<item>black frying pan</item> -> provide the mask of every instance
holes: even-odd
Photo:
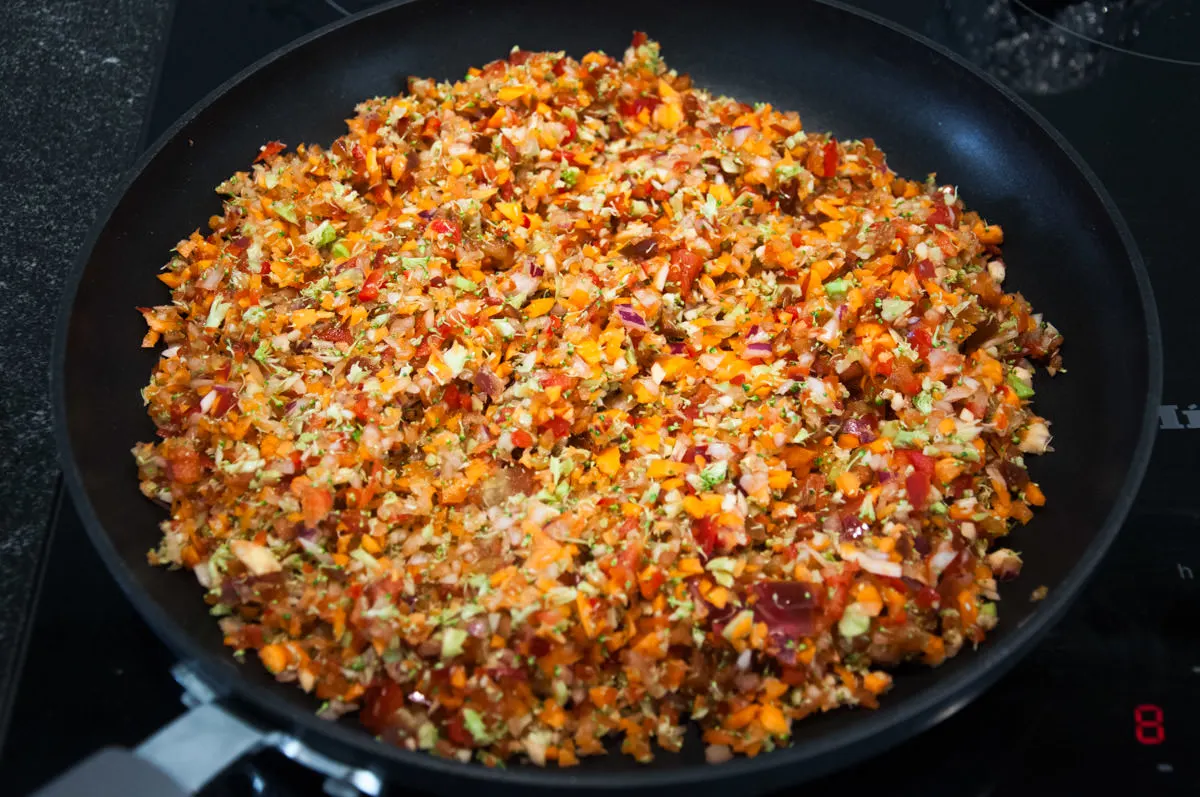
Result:
[[[527,788],[765,790],[816,776],[880,750],[948,716],[986,688],[1061,616],[1117,533],[1148,461],[1160,386],[1160,345],[1150,286],[1128,230],[1094,176],[1060,137],[1019,99],[951,54],[880,20],[833,4],[799,1],[778,9],[694,1],[679,9],[644,0],[569,5],[543,0],[468,5],[447,0],[397,4],[335,25],[266,59],[220,89],[173,127],[145,157],[85,250],[67,293],[54,352],[55,410],[62,461],[71,494],[106,565],[156,632],[217,694],[218,703],[258,727],[279,728],[318,752],[376,773],[390,784],[447,792],[482,786],[510,791]],[[358,100],[401,90],[408,74],[453,78],[520,45],[526,49],[621,52],[636,28],[660,40],[669,63],[713,90],[800,111],[807,129],[830,130],[840,137],[874,137],[889,154],[889,165],[909,177],[937,170],[940,180],[957,184],[969,206],[1005,226],[1010,289],[1020,290],[1065,333],[1067,375],[1038,381],[1038,410],[1053,420],[1056,452],[1031,465],[1050,501],[1031,524],[1012,535],[1027,563],[1022,577],[1002,590],[1001,624],[979,651],[963,653],[940,668],[905,671],[878,711],[840,711],[796,723],[794,746],[750,759],[706,767],[698,741],[645,767],[618,756],[589,760],[574,770],[488,769],[401,751],[376,742],[349,717],[336,725],[314,717],[314,702],[293,686],[278,684],[256,663],[239,665],[231,658],[191,576],[147,566],[145,554],[157,541],[161,510],[140,496],[130,446],[154,433],[138,395],[158,354],[138,348],[145,327],[134,306],[161,304],[167,295],[154,276],[173,245],[220,208],[212,187],[248,164],[266,140],[331,142]],[[130,774],[130,759],[107,757],[106,773],[85,782],[89,794]],[[202,759],[209,751],[193,723],[175,733],[191,744],[185,758]],[[158,738],[141,756],[162,763],[171,738]],[[1035,605],[1027,597],[1039,585],[1049,586],[1049,598]],[[372,790],[371,776],[359,773],[359,785]]]

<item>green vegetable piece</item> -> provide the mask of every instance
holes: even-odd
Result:
[[[856,604],[850,604],[846,609],[838,624],[838,628],[841,635],[847,638],[853,638],[867,633],[870,629],[870,618],[859,610]]]
[[[443,633],[441,649],[441,657],[444,659],[451,658],[462,653],[463,649],[463,645],[466,640],[468,635],[465,630],[457,628],[447,628]]]
[[[294,207],[292,203],[285,203],[276,201],[272,203],[272,208],[277,215],[293,224],[297,224],[298,222]]]
[[[323,220],[321,224],[310,232],[306,237],[312,245],[319,248],[330,244],[337,240],[337,232],[328,220]]]
[[[1009,371],[1006,381],[1009,386],[1013,388],[1020,399],[1028,399],[1034,396],[1035,392],[1031,384],[1022,381],[1018,376],[1015,371]]]
[[[894,298],[883,299],[881,306],[881,315],[883,319],[889,322],[894,321],[906,312],[913,306],[913,302]]]
[[[464,708],[463,713],[464,725],[477,743],[485,744],[491,741],[491,737],[488,733],[482,718],[478,712],[469,708]]]
[[[828,282],[824,284],[825,291],[832,299],[842,299],[851,286],[847,280],[839,278]]]

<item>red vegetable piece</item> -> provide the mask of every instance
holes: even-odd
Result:
[[[276,155],[284,149],[285,145],[281,142],[276,140],[268,143],[262,146],[258,155],[254,161],[255,163],[262,162]]]
[[[933,209],[927,218],[926,223],[931,226],[941,225],[946,226],[953,226],[954,222],[954,215],[953,210],[943,202],[937,201]]]
[[[671,262],[668,272],[668,279],[680,286],[682,296],[686,299],[690,294],[693,283],[700,273],[703,266],[703,260],[698,254],[686,248],[678,248],[671,253]]]
[[[717,529],[711,518],[707,517],[693,519],[691,530],[696,543],[703,551],[707,558],[711,556],[718,541]]]
[[[923,359],[928,356],[932,348],[932,339],[928,330],[922,327],[913,327],[908,330],[906,335],[909,345],[913,347]]]
[[[914,601],[919,608],[928,609],[935,607],[940,602],[940,596],[937,590],[928,586],[924,586],[918,591]]]
[[[455,243],[461,243],[461,226],[455,221],[444,218],[437,218],[430,222],[429,228],[435,235],[450,235]]]
[[[452,383],[445,388],[442,399],[444,404],[452,410],[460,410],[469,405],[470,401],[469,396],[464,396],[456,383]]]
[[[378,298],[380,290],[386,275],[383,269],[376,269],[368,274],[361,287],[358,296],[359,301],[373,301]]]
[[[380,686],[371,687],[363,696],[364,706],[359,715],[361,723],[374,734],[378,735],[388,728],[394,719],[397,711],[404,707],[406,701],[404,688],[392,681],[388,681]]]
[[[753,585],[752,592],[757,598],[754,608],[755,619],[767,624],[769,634],[777,635],[786,639],[794,639],[811,635],[816,629],[816,620],[820,606],[818,590],[809,584],[792,581],[764,581]]]
[[[917,471],[911,474],[906,479],[906,487],[908,494],[909,501],[915,508],[919,510],[924,508],[930,491],[931,481],[929,474]]]
[[[835,176],[838,165],[838,153],[836,141],[831,139],[824,147],[823,152],[823,176],[827,178]]]
[[[450,739],[455,745],[465,748],[471,748],[475,746],[475,740],[465,726],[465,721],[461,712],[452,715],[447,722],[446,726],[448,735]]]
[[[547,430],[551,431],[556,438],[564,438],[570,435],[571,425],[566,419],[555,417],[546,422],[544,426]]]

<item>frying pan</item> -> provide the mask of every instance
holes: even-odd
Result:
[[[93,233],[67,291],[54,351],[54,396],[59,447],[69,491],[107,568],[154,630],[180,659],[196,707],[133,753],[108,749],[49,787],[54,794],[175,794],[197,789],[217,768],[250,747],[270,745],[368,794],[395,785],[438,792],[604,790],[766,791],[829,772],[896,743],[956,711],[994,681],[1062,615],[1118,532],[1148,462],[1160,389],[1160,340],[1149,283],[1130,234],[1099,182],[1061,137],[1016,96],[942,48],[866,14],[829,2],[795,2],[776,8],[693,0],[681,10],[650,0],[565,4],[544,0],[470,4],[448,0],[422,0],[392,5],[332,26],[275,53],[222,87],[177,123],[138,163],[123,191]],[[1001,625],[978,651],[967,651],[938,668],[903,671],[877,711],[840,710],[795,724],[792,747],[716,766],[705,765],[699,740],[643,766],[617,755],[588,760],[572,770],[490,769],[403,751],[377,742],[350,717],[334,724],[314,717],[315,702],[292,685],[277,684],[257,663],[240,665],[231,657],[191,575],[148,566],[145,552],[157,543],[161,510],[140,496],[130,447],[154,434],[139,397],[157,353],[138,348],[145,327],[134,307],[167,301],[156,275],[173,245],[220,209],[212,188],[251,161],[263,141],[332,142],[360,99],[400,92],[408,74],[453,79],[511,49],[621,52],[637,28],[660,40],[668,62],[714,91],[799,111],[807,128],[850,138],[873,136],[888,153],[890,167],[909,177],[937,171],[939,181],[957,184],[970,208],[1005,226],[1010,290],[1020,290],[1065,333],[1067,374],[1037,380],[1037,410],[1052,419],[1056,452],[1030,465],[1050,501],[1011,541],[1027,560],[1023,576],[1002,590]],[[1033,604],[1029,593],[1041,584],[1050,588],[1046,600]]]

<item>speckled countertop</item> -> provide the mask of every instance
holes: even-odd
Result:
[[[8,196],[0,216],[0,697],[13,676],[16,647],[43,545],[57,474],[48,398],[50,344],[61,288],[87,232],[119,177],[135,156],[152,84],[160,38],[164,35],[172,0],[7,0],[0,38],[0,178]]]

